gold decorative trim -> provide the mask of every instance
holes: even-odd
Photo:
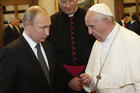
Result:
[[[55,4],[56,12],[60,11],[59,10],[58,0],[55,0]]]

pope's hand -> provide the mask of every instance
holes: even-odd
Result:
[[[88,74],[84,73],[82,74],[80,74],[81,81],[83,85],[88,86],[91,84],[92,80],[92,79]]]

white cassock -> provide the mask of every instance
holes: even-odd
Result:
[[[140,93],[140,36],[139,36],[133,32],[121,26],[117,23],[116,24],[112,31],[108,36],[104,42],[96,41],[93,47],[89,60],[86,70],[86,73],[90,75],[88,76],[91,76],[93,80],[90,86],[84,86],[84,88],[87,92],[91,92],[95,86],[96,81],[97,83],[97,79],[96,77],[99,73],[102,67],[101,75],[101,78],[98,83],[97,88],[99,92],[100,93]]]

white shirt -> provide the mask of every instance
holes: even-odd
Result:
[[[96,41],[93,47],[89,60],[86,70],[86,73],[94,79],[89,87],[85,86],[84,87],[85,90],[89,92],[92,91],[94,86],[97,81],[97,79],[96,77],[99,73],[103,63],[104,63],[105,58],[106,59],[105,63],[101,72],[101,77],[102,77],[99,81],[97,88],[99,91],[99,93],[140,93],[140,38],[138,35],[131,31],[123,27],[116,23],[116,24],[112,31],[109,35],[104,42],[100,42],[96,40]],[[109,53],[108,51],[109,47],[110,48]],[[109,45],[113,44],[112,45],[112,46]]]
[[[124,27],[125,27],[124,21],[122,20],[121,20],[123,28]]]
[[[32,40],[25,32],[24,30],[23,35],[23,36],[30,46],[34,53],[38,60],[36,45],[38,44]],[[41,51],[44,57],[46,64],[48,68],[48,71],[49,69],[50,71],[49,66],[46,54],[45,53],[44,49],[40,43],[40,45]]]
[[[10,24],[7,24],[12,28],[14,27]]]
[[[132,24],[137,20],[133,20],[132,22],[131,20],[131,24]]]

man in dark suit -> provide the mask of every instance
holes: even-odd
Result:
[[[132,14],[130,17],[130,21],[128,22],[126,26],[127,26],[128,29],[133,31],[139,35],[140,35],[140,28],[139,24],[140,26],[139,21],[136,15],[137,14]]]
[[[128,21],[129,14],[124,14],[121,21],[118,22],[121,26],[126,27],[127,19]]]
[[[27,9],[27,10],[24,15],[23,19],[24,31],[21,37],[9,44],[1,50],[0,54],[0,93],[62,93],[57,90],[59,87],[57,81],[56,71],[55,54],[53,48],[51,44],[48,40],[46,41],[45,41],[49,34],[49,27],[51,24],[50,18],[47,12],[43,9],[37,6],[32,6],[31,8]],[[41,50],[42,54],[38,55],[39,54],[38,50],[37,45],[40,45]],[[40,60],[40,56],[44,58]],[[45,66],[47,70],[44,69],[44,66]],[[45,74],[48,73],[47,75]]]
[[[17,39],[21,34],[20,27],[18,26],[19,24],[19,19],[15,18],[13,19],[11,19],[10,24],[9,22],[8,26],[5,27],[4,31],[3,42],[3,46],[4,46]]]

